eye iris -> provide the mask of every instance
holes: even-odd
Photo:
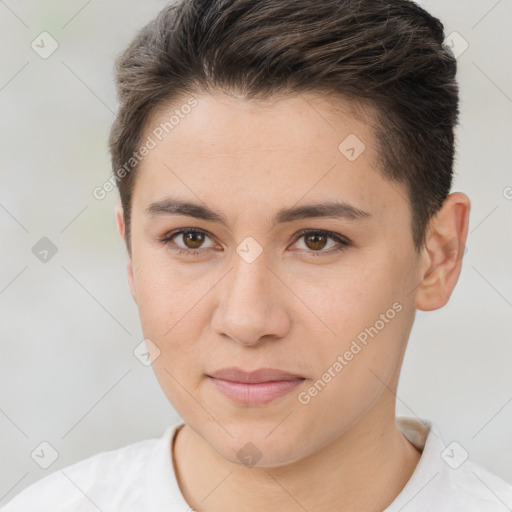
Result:
[[[327,236],[322,234],[317,233],[313,233],[305,236],[305,242],[308,248],[315,250],[319,250],[324,248],[327,242]],[[312,242],[311,244],[307,242]]]
[[[183,239],[186,246],[191,249],[195,249],[199,248],[202,244],[204,240],[204,235],[203,233],[193,232],[183,233]],[[192,242],[192,245],[189,245],[188,242]]]

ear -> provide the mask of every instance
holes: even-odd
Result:
[[[117,204],[115,208],[115,219],[118,233],[123,243],[125,243],[125,226],[123,214],[123,208],[121,204]]]
[[[126,229],[123,213],[123,209],[121,204],[117,204],[115,208],[115,217],[117,229],[119,235],[122,241],[126,245],[125,233]],[[127,276],[131,294],[134,301],[137,303],[137,297],[133,271],[132,259],[129,254],[129,259],[127,265]]]
[[[434,218],[430,222],[422,255],[422,272],[420,276],[421,282],[417,289],[416,298],[416,307],[421,310],[428,311],[441,308],[447,303],[456,284],[461,270],[468,230],[470,207],[470,200],[465,194],[458,192],[449,195],[444,202],[442,207]]]

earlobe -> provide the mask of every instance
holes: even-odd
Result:
[[[438,213],[432,220],[429,226],[426,244],[423,254],[423,261],[427,263],[422,267],[421,282],[417,289],[416,300],[416,307],[421,310],[428,311],[438,309],[444,306],[448,301],[460,275],[463,257],[466,251],[465,245],[468,231],[470,204],[469,198],[465,194],[456,192],[449,195]]]

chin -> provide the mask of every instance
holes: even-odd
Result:
[[[274,422],[272,428],[262,428],[261,424],[255,424],[251,427],[246,425],[238,429],[232,424],[227,427],[233,437],[229,437],[224,433],[219,437],[208,441],[211,447],[228,462],[241,466],[252,467],[276,467],[292,463],[300,459],[305,455],[303,441],[304,437],[296,435],[288,431],[279,431],[279,427],[273,431],[272,430],[278,424]]]

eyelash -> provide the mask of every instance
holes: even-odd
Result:
[[[295,243],[304,236],[310,234],[322,235],[332,239],[340,245],[337,248],[326,251],[315,251],[311,250],[307,251],[312,256],[316,257],[328,254],[328,255],[342,251],[351,246],[353,244],[347,239],[329,231],[318,229],[305,229],[298,232],[293,243]],[[205,249],[184,249],[180,247],[171,247],[170,243],[172,239],[182,234],[193,233],[197,233],[204,234],[209,237],[208,232],[195,228],[183,228],[169,233],[158,241],[164,245],[167,245],[179,255],[185,255],[194,256],[205,252]]]

